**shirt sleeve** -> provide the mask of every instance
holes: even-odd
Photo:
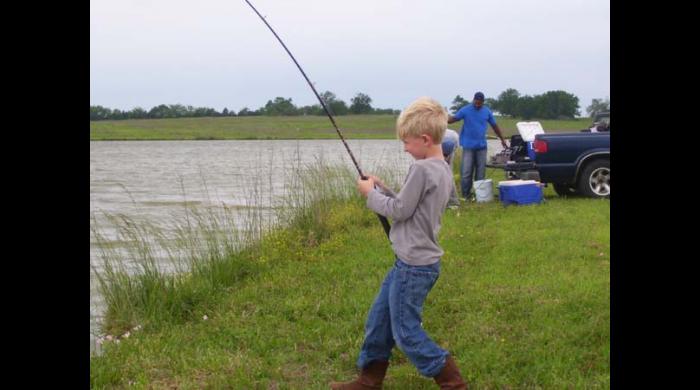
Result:
[[[453,117],[453,118],[457,120],[461,120],[464,119],[465,114],[464,111],[465,108],[463,107],[457,111]]]
[[[398,194],[393,198],[385,195],[376,189],[374,189],[368,193],[367,202],[367,207],[379,214],[390,218],[394,221],[401,221],[411,217],[414,213],[423,194],[425,188],[426,176],[425,169],[415,163],[410,169],[404,184]]]
[[[377,190],[384,195],[390,197],[390,198],[394,198],[396,197],[396,193],[388,187],[377,184]]]

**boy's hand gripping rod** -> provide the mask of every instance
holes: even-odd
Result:
[[[355,158],[343,136],[327,107],[325,103],[318,93],[313,85],[295,58],[277,34],[266,20],[248,0],[245,0],[246,2],[260,18],[270,30],[284,48],[296,65],[304,77],[318,99],[325,112],[329,118],[343,143],[353,162],[360,176],[364,180],[368,179],[361,170]],[[384,216],[377,214],[384,229],[387,236],[389,238],[390,226],[388,220]]]

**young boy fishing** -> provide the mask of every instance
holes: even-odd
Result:
[[[354,381],[342,383],[331,383],[331,389],[381,389],[393,347],[397,346],[424,377],[432,377],[442,389],[467,389],[466,385],[453,358],[429,338],[422,326],[422,311],[426,297],[436,282],[440,272],[440,259],[444,252],[436,241],[441,224],[441,217],[448,203],[453,177],[451,170],[443,157],[441,142],[447,126],[448,115],[442,105],[433,99],[424,97],[413,102],[401,113],[397,121],[397,136],[404,144],[404,148],[416,161],[412,164],[400,192],[396,194],[385,186],[379,178],[369,175],[366,180],[358,179],[358,189],[367,199],[367,206],[377,213],[393,220],[390,235],[391,244],[396,256],[395,263],[386,276],[370,309],[365,326],[365,337],[357,363],[360,373]]]

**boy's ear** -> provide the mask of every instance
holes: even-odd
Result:
[[[431,136],[427,134],[422,134],[421,137],[424,141],[429,146],[433,144],[433,140]]]

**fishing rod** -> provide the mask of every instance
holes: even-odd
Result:
[[[304,71],[290,51],[278,35],[266,20],[248,0],[245,0],[246,2],[260,18],[274,35],[289,55],[308,83],[334,127],[338,135],[343,143],[355,166],[360,176],[364,181],[368,177],[364,175],[357,162],[345,139],[332,116],[325,103],[316,90]],[[387,236],[389,238],[390,226],[387,218],[377,213],[377,214]]]

